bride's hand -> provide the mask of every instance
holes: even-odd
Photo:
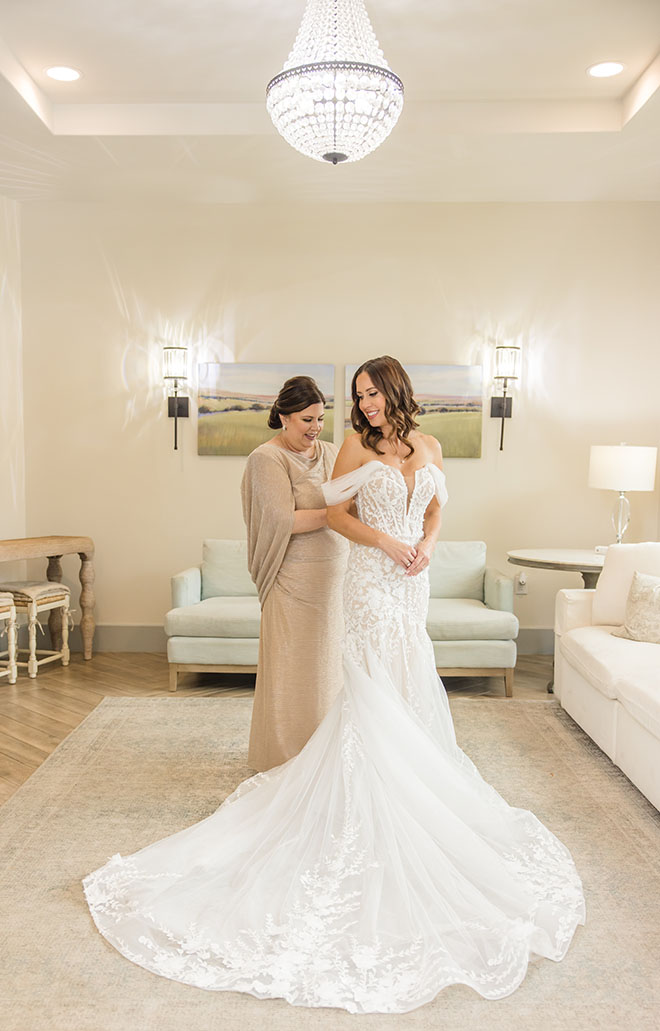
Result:
[[[384,553],[398,565],[400,565],[404,570],[408,570],[414,562],[417,554],[417,549],[411,545],[405,544],[390,536],[384,534],[379,542],[379,546]]]
[[[406,571],[406,575],[411,576],[417,575],[429,566],[434,547],[433,543],[426,539],[424,539],[417,545],[415,558]]]

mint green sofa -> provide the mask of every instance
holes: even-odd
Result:
[[[512,695],[518,622],[513,612],[513,578],[486,566],[486,545],[479,541],[442,541],[436,547],[430,569],[431,594],[427,624],[439,673],[446,676],[503,676],[506,696]],[[202,563],[174,576],[171,581],[173,606],[165,618],[171,691],[176,691],[180,672],[254,672],[257,666],[260,610],[257,592],[248,574],[245,540],[204,540]]]

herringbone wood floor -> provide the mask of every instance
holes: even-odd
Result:
[[[6,678],[0,679],[0,805],[26,780],[60,743],[105,696],[147,697],[168,695],[168,669],[165,655],[146,653],[103,653],[86,662],[79,653],[72,655],[70,666],[63,668],[55,664],[44,667],[33,681],[22,672],[16,685],[9,685]],[[251,695],[254,684],[254,675],[193,674],[180,677],[180,687],[173,700],[184,696]],[[551,656],[520,656],[515,674],[514,697],[547,699],[546,686],[552,671]],[[450,692],[477,696],[501,696],[505,705],[503,678],[466,678],[450,678],[445,683]]]

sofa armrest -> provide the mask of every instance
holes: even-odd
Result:
[[[175,575],[171,579],[171,585],[172,605],[174,608],[192,605],[201,600],[201,568],[197,565]]]
[[[591,625],[592,621],[592,606],[595,589],[562,589],[558,591],[555,604],[555,634],[559,636],[574,628]]]
[[[514,608],[514,592],[513,577],[486,566],[484,577],[484,602],[488,608],[502,611],[513,612]]]

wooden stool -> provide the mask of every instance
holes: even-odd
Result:
[[[0,593],[0,620],[4,621],[8,639],[8,650],[0,652],[0,677],[7,675],[11,684],[15,684],[17,677],[16,650],[17,640],[16,613],[13,596],[8,593]],[[6,665],[4,664],[6,655]]]
[[[29,646],[27,650],[27,661],[16,660],[17,667],[27,667],[29,678],[36,678],[39,666],[61,658],[63,667],[69,664],[70,654],[68,643],[70,589],[64,584],[48,581],[0,582],[0,591],[8,592],[13,598],[16,613],[26,613],[28,621],[28,632]],[[36,649],[36,633],[39,613],[61,609],[61,648],[57,650]],[[22,652],[19,648],[18,655]]]

